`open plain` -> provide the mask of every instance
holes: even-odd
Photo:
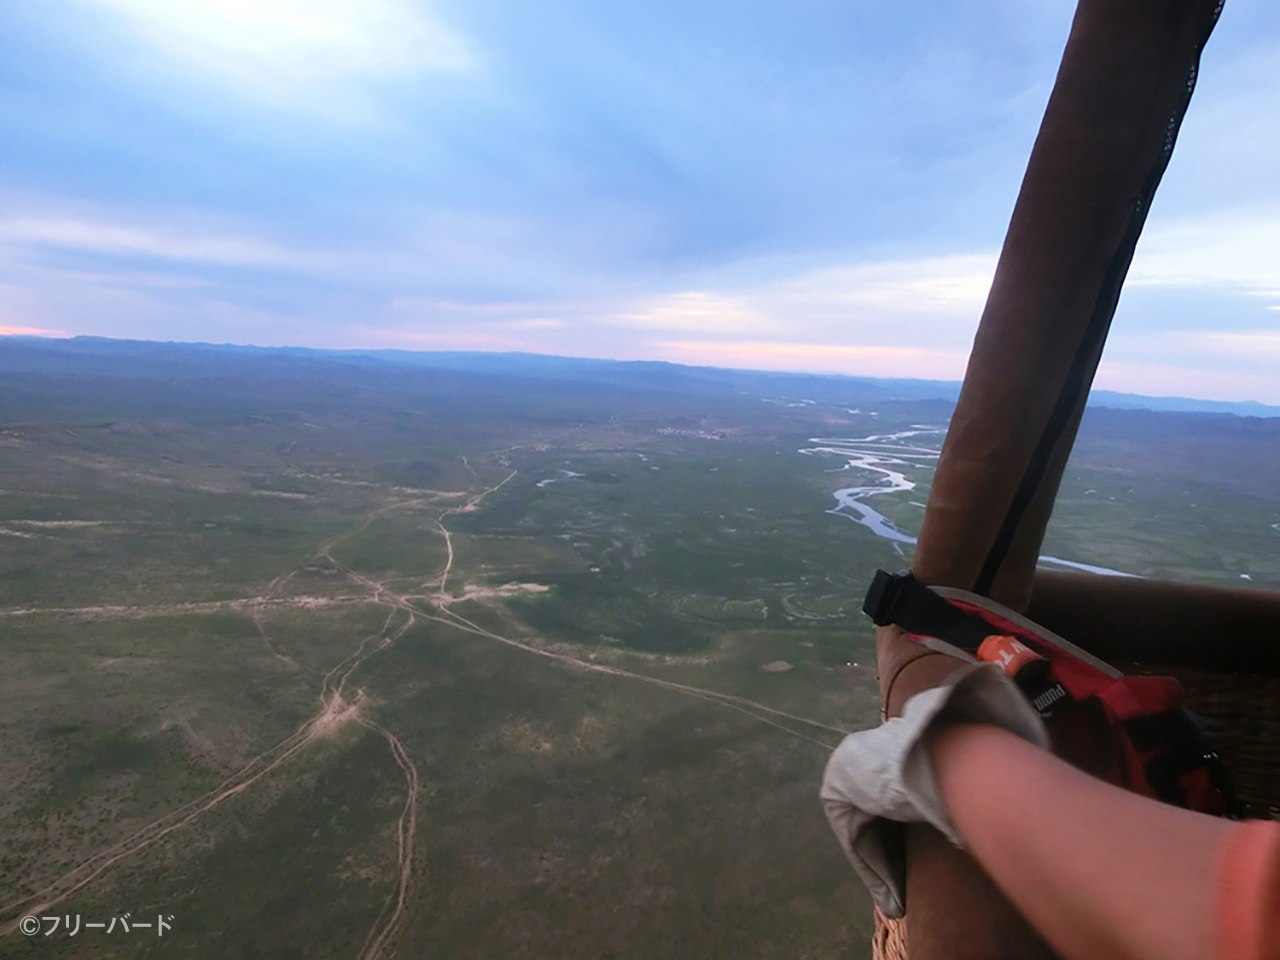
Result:
[[[604,375],[538,367],[433,371],[392,363],[187,351],[159,358],[87,354],[100,376],[19,357],[0,390],[0,956],[65,957],[855,957],[869,955],[870,906],[831,837],[815,796],[826,755],[844,733],[878,720],[872,630],[857,608],[875,568],[905,566],[950,407],[946,401],[878,395],[865,381],[746,376],[734,387],[656,369]],[[1060,560],[1203,582],[1280,586],[1275,420],[1104,410],[1089,415],[1045,550]],[[25,936],[15,928],[24,914],[106,921],[126,915],[172,928]]]

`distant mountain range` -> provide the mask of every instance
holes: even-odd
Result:
[[[401,382],[408,390],[418,371],[429,370],[445,378],[475,383],[477,378],[495,377],[508,381],[561,381],[576,392],[598,385],[645,394],[673,389],[693,393],[732,391],[775,397],[792,402],[916,400],[956,401],[960,382],[752,371],[688,366],[656,361],[618,361],[513,353],[423,352],[393,350],[326,350],[290,347],[261,347],[122,340],[94,337],[62,339],[11,336],[0,339],[0,372],[13,386],[25,376],[66,380],[81,377],[175,382],[240,381],[317,381],[352,389],[376,384],[382,387]],[[1185,413],[1211,413],[1253,417],[1280,417],[1280,407],[1251,401],[1231,402],[1175,397],[1152,397],[1095,389],[1089,406]]]

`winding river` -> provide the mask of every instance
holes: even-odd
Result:
[[[880,475],[878,482],[839,489],[834,493],[837,506],[827,511],[867,527],[875,535],[892,542],[899,555],[903,553],[901,544],[916,544],[918,538],[899,529],[897,525],[866,502],[872,497],[916,489],[916,483],[908,478],[906,471],[938,459],[941,449],[922,445],[910,438],[945,435],[945,428],[914,424],[911,429],[889,434],[873,435],[860,438],[810,438],[811,447],[802,448],[799,452],[806,455],[842,457],[846,462],[835,471],[856,471]],[[1131,577],[1136,575],[1113,569],[1049,556],[1040,555],[1040,563],[1111,576]]]

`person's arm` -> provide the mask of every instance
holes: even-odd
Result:
[[[928,823],[970,853],[1049,944],[1069,960],[1280,960],[1280,823],[1265,821],[1235,823],[1159,803],[1097,780],[1051,755],[1048,731],[1020,691],[998,667],[976,664],[960,669],[947,683],[909,698],[901,714],[878,727],[848,735],[828,760],[820,796],[836,837],[885,917],[909,915],[903,835],[889,821]]]
[[[1159,803],[1099,781],[1001,728],[973,724],[943,727],[931,740],[930,752],[937,782],[953,820],[973,856],[1049,944],[1067,958],[1146,960],[1213,960],[1220,956],[1219,899],[1224,859],[1234,833],[1243,825]],[[1262,889],[1244,893],[1260,898]]]

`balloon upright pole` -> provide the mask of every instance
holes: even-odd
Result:
[[[911,569],[923,582],[975,590],[1018,610],[1026,609],[1043,536],[1133,251],[1172,148],[1194,84],[1200,52],[1221,10],[1219,0],[1080,0],[1054,87],[1029,161],[934,480]],[[908,831],[907,938],[912,960],[1053,956],[972,861],[926,826]],[[923,648],[895,628],[880,628],[877,635],[882,698],[887,715],[896,715],[909,695],[945,680],[958,661]]]

